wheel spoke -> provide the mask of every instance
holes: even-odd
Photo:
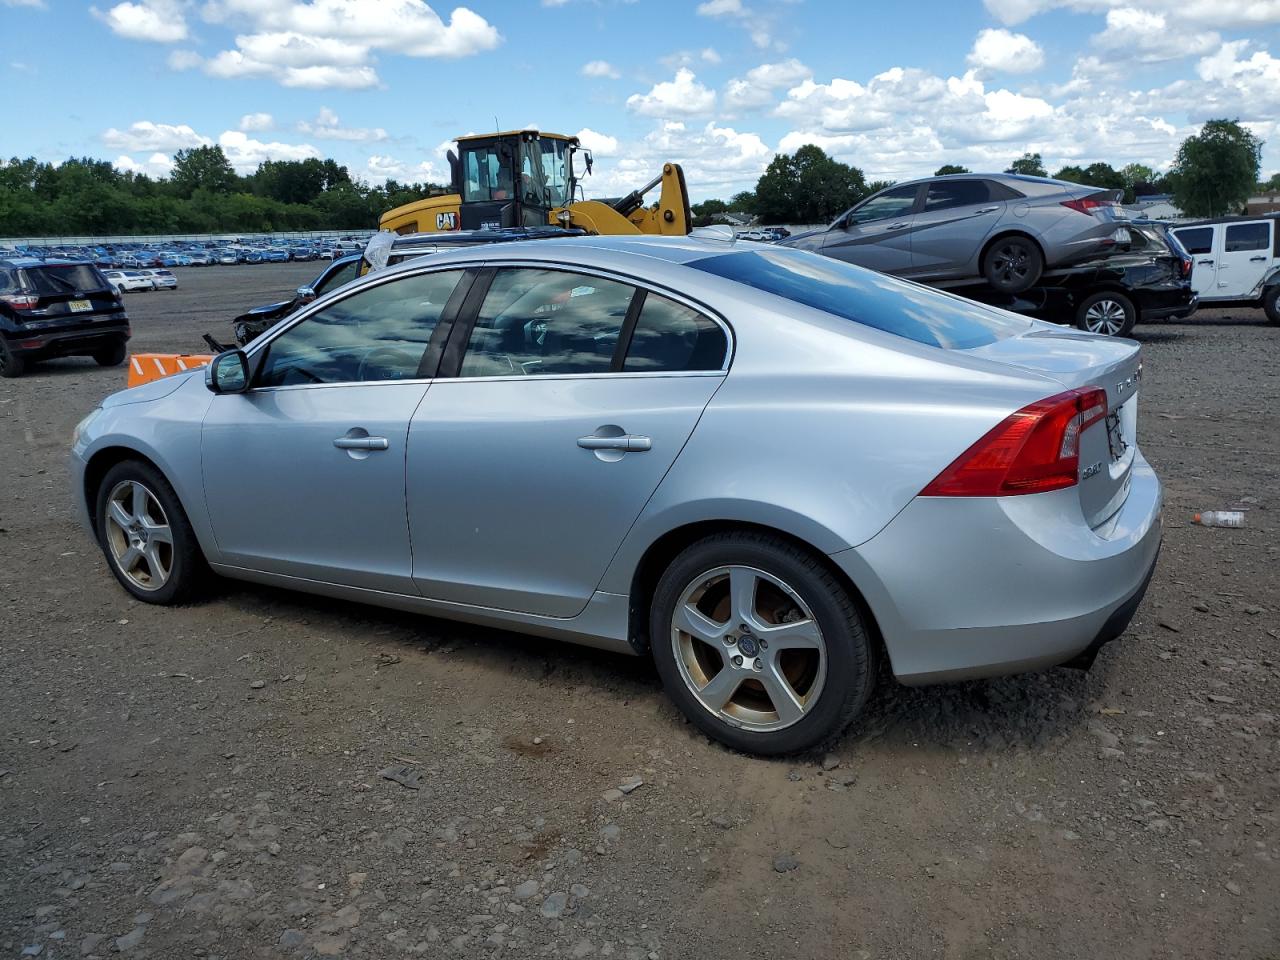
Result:
[[[784,723],[794,722],[803,714],[804,708],[791,685],[781,670],[776,660],[773,660],[760,675],[760,679],[778,715],[780,721]]]
[[[769,626],[757,631],[759,637],[768,643],[770,651],[794,649],[819,650],[822,646],[820,632],[814,620],[806,620]]]
[[[172,545],[173,541],[171,528],[166,524],[153,524],[148,520],[144,520],[143,527],[147,534],[148,541],[154,543],[163,543]]]
[[[756,594],[758,578],[752,571],[739,567],[733,567],[730,572],[730,594],[732,615],[742,622],[754,627],[758,625],[759,619],[756,614]]]
[[[143,555],[138,549],[130,546],[120,556],[118,561],[121,571],[127,574],[131,573]]]
[[[154,544],[148,544],[143,552],[153,585],[162,585],[167,579],[168,574],[160,559],[158,547]]]
[[[142,484],[135,481],[131,487],[131,509],[134,516],[137,520],[142,520],[148,516],[148,494],[146,489]]]
[[[741,684],[743,676],[726,665],[709,681],[697,691],[698,695],[707,706],[718,712],[722,710]]]
[[[673,628],[688,634],[698,640],[708,643],[714,643],[720,640],[729,624],[719,624],[709,618],[691,604],[685,603],[678,607],[673,617]]]
[[[108,517],[118,526],[123,530],[127,530],[132,523],[132,518],[122,504],[118,501],[112,500],[108,510]]]

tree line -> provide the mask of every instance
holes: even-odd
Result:
[[[117,170],[110,162],[86,157],[71,159],[59,165],[14,157],[0,167],[0,236],[109,235],[363,229],[374,227],[383,211],[448,189],[432,183],[401,183],[391,179],[377,187],[352,178],[347,168],[333,160],[265,161],[249,176],[238,175],[220,146],[212,145],[177,151],[169,178],[153,178],[141,173]]]
[[[1162,175],[1146,164],[1132,163],[1117,169],[1105,162],[1066,165],[1050,174],[1039,153],[1028,152],[1013,161],[1003,172],[1056,179],[1122,192],[1124,202],[1131,203],[1143,195],[1172,194],[1175,205],[1188,217],[1206,217],[1242,212],[1248,197],[1255,192],[1280,192],[1280,173],[1264,183],[1259,181],[1262,141],[1237,121],[1209,120],[1198,133],[1186,139],[1180,146],[1171,169]],[[890,181],[868,181],[860,168],[836,160],[816,145],[804,145],[791,155],[776,155],[758,181],[754,191],[737,194],[731,201],[709,200],[691,207],[698,226],[713,222],[717,215],[732,212],[750,214],[764,224],[817,224],[830,222],[861,200],[894,184]],[[973,172],[963,166],[944,163],[933,176]]]

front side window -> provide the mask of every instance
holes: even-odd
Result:
[[[542,166],[547,189],[547,206],[556,206],[567,202],[568,168],[569,159],[567,145],[565,141],[548,138],[540,141],[542,156]]]
[[[1197,255],[1202,254],[1208,254],[1212,252],[1213,236],[1213,230],[1210,226],[1200,228],[1192,228],[1174,231],[1176,237],[1189,254]]]
[[[852,210],[849,216],[849,223],[860,224],[908,215],[913,209],[918,188],[916,184],[886,191],[868,200]]]
[[[728,348],[727,338],[722,328],[709,318],[688,307],[653,293],[647,293],[630,340],[623,366],[625,372],[668,372],[718,370],[722,368]]]
[[[1256,223],[1236,224],[1226,227],[1225,246],[1225,253],[1265,250],[1270,246],[1270,224],[1263,222]]]
[[[924,213],[985,203],[991,198],[986,181],[977,180],[937,181],[930,185],[927,192],[924,208]]]
[[[628,285],[596,277],[556,270],[516,268],[498,270],[486,295],[470,336],[459,377],[525,376],[601,373],[609,370],[635,289]]]
[[[469,147],[464,149],[463,160],[463,202],[513,199],[513,187],[510,166],[504,163],[496,145],[483,147]]]
[[[355,279],[358,274],[359,260],[344,265],[324,276],[314,289],[317,296],[343,285]]]
[[[358,291],[308,316],[272,340],[254,386],[267,387],[313,384],[363,383],[417,378],[429,341],[462,272],[456,270],[404,277]]]

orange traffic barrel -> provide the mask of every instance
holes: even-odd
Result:
[[[138,353],[130,356],[127,386],[132,387],[165,377],[206,366],[213,359],[212,355]]]

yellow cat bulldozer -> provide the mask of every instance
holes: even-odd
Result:
[[[585,200],[574,165],[580,153],[588,176],[593,166],[592,156],[575,137],[527,129],[461,137],[456,141],[458,152],[448,151],[453,193],[424,199],[392,209],[382,215],[378,228],[401,234],[502,229],[545,226],[584,230],[587,234],[684,236],[691,231],[692,217],[682,168],[677,163],[664,163],[661,173],[642,187],[619,199]],[[656,187],[661,187],[656,204],[646,205],[645,196]]]

